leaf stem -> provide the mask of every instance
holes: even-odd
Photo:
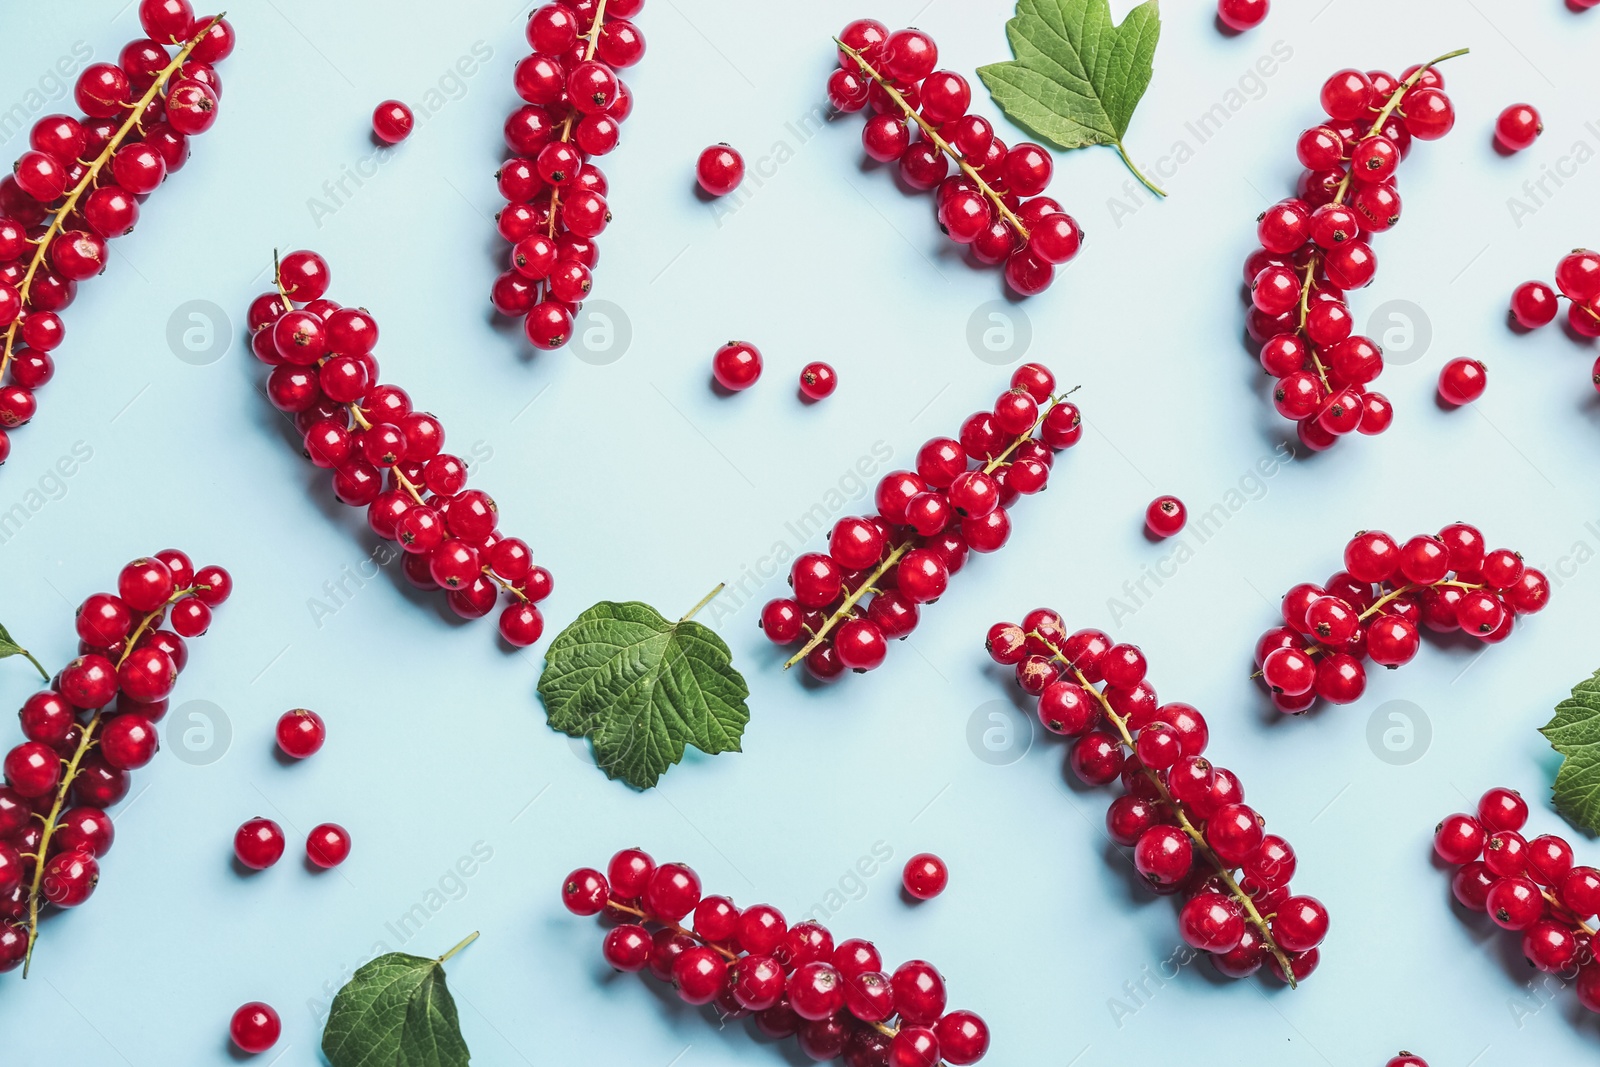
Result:
[[[1149,180],[1134,163],[1126,151],[1122,142],[1119,138],[1113,142],[1113,146],[1127,167],[1144,186],[1160,197],[1165,198],[1168,194]]]
[[[680,619],[680,624],[690,621],[725,589],[727,583],[719,583],[713,590],[704,597]]]
[[[1208,860],[1246,914],[1246,918],[1258,931],[1264,944],[1276,958],[1291,989],[1297,987],[1290,960],[1276,942],[1271,932],[1269,919],[1258,911],[1252,898],[1242,889],[1229,868],[1214,851],[1190,819],[1183,804],[1173,797],[1157,773],[1147,767],[1140,770],[1157,791],[1161,800],[1176,817],[1180,828],[1190,838],[1194,848]],[[1116,727],[1122,744],[1131,752],[1135,749],[1134,737],[1125,720],[1114,711],[1108,700],[1049,638],[1035,631],[1029,634],[1050,649],[1052,656],[1072,671],[1081,687],[1095,698],[1107,719]]]
[[[909,105],[901,93],[865,59],[862,53],[835,37],[834,41],[842,51],[853,59],[865,73],[877,83],[897,105],[905,116],[916,123],[930,142],[951,158],[991,203],[999,214],[1015,231],[1025,245],[1029,239],[1029,230],[1016,214],[1005,204],[1003,198],[982,178],[977,170],[952,146],[947,142],[927,120]]]
[[[448,951],[441,956],[437,958],[436,963],[441,965],[456,955],[479,938],[480,934],[478,931],[474,931]]]
[[[219,14],[183,46],[136,103],[132,104],[129,116],[105,145],[79,181],[66,195],[60,206],[56,208],[48,228],[37,240],[36,250],[21,283],[17,288],[23,306],[27,306],[32,283],[45,261],[54,238],[63,233],[63,222],[73,215],[79,200],[88,189],[95,184],[97,177],[130,132],[139,124],[146,109],[188,58],[191,52],[223,15]],[[6,328],[0,359],[0,380],[4,376],[13,357],[15,339],[21,320],[20,316]]]
[[[19,647],[19,653],[27,659],[37,669],[44,680],[48,681],[50,677],[49,673],[33,655],[30,651]]]

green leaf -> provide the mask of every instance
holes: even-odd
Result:
[[[0,659],[21,655],[29,660],[47,681],[50,677],[48,673],[32,654],[15,642],[4,625],[0,625]]]
[[[1577,827],[1591,834],[1600,832],[1600,670],[1593,676],[1574,687],[1570,696],[1556,706],[1554,718],[1540,730],[1555,750],[1565,758],[1558,772],[1554,787],[1554,801],[1558,810]]]
[[[647,604],[602,602],[585,611],[551,643],[538,687],[551,727],[572,736],[591,738],[599,767],[611,778],[620,778],[636,788],[651,788],[671,766],[681,761],[688,744],[710,755],[740,750],[740,740],[749,718],[748,685],[731,663],[730,649],[714,631],[686,617],[673,624]]]
[[[440,959],[427,959],[396,952],[380,956],[361,967],[335,997],[323,1035],[322,1050],[332,1067],[467,1067],[471,1055],[461,1036],[456,1008],[446,984],[442,963],[478,936],[474,934]]]
[[[980,67],[978,73],[998,106],[1015,122],[1060,147],[1070,149],[1093,145],[1113,145],[1137,178],[1157,195],[1166,195],[1135,168],[1122,143],[1136,107],[1149,85],[1160,31],[1158,0],[1148,0],[1131,10],[1120,26],[1113,24],[1108,0],[1018,0],[1015,15],[1006,26],[1015,60]]]

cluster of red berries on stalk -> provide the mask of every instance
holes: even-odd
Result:
[[[1301,133],[1296,154],[1305,167],[1295,196],[1272,206],[1259,217],[1257,233],[1261,246],[1247,258],[1244,271],[1251,302],[1246,331],[1260,345],[1259,362],[1276,381],[1272,398],[1279,413],[1297,423],[1299,439],[1312,450],[1326,450],[1341,436],[1358,431],[1369,436],[1385,431],[1393,420],[1389,399],[1369,387],[1383,369],[1382,350],[1373,339],[1353,333],[1354,320],[1345,295],[1372,282],[1378,264],[1368,236],[1393,228],[1402,213],[1395,172],[1415,140],[1433,140],[1446,135],[1454,124],[1454,111],[1435,66],[1448,55],[1394,77],[1382,71],[1341,70],[1325,81],[1320,100],[1329,119]]]
[[[487,492],[468,488],[468,467],[462,458],[443,452],[444,428],[434,415],[414,410],[410,396],[396,385],[379,384],[379,366],[372,353],[379,335],[375,318],[362,307],[343,307],[325,297],[332,276],[322,256],[302,249],[285,255],[276,267],[276,291],[261,294],[249,305],[248,320],[255,356],[273,368],[267,383],[267,397],[280,411],[293,416],[311,463],[331,471],[334,494],[346,505],[366,508],[369,526],[377,535],[401,545],[405,577],[419,590],[444,589],[453,612],[465,619],[481,618],[494,609],[503,590],[510,602],[499,618],[500,633],[513,646],[533,645],[543,632],[543,618],[535,605],[553,589],[549,571],[534,564],[527,542],[500,534],[498,508]]]
[[[10,456],[9,432],[29,422],[36,414],[36,391],[55,375],[52,353],[65,339],[60,312],[74,301],[78,283],[102,273],[108,262],[107,242],[133,231],[143,200],[189,159],[189,137],[207,131],[214,122],[222,83],[213,65],[230,55],[236,42],[231,25],[221,17],[196,19],[187,0],[142,0],[138,14],[147,37],[132,40],[121,51],[118,63],[93,63],[79,75],[73,96],[83,115],[49,114],[32,125],[29,150],[15,162],[12,175],[0,180],[0,328],[5,331],[0,357],[0,464]]]
[[[606,177],[591,160],[618,147],[621,126],[632,110],[632,96],[616,72],[642,60],[646,42],[631,18],[640,12],[645,0],[556,0],[532,11],[525,33],[532,52],[515,67],[514,87],[525,103],[505,121],[504,138],[513,155],[497,171],[498,188],[508,204],[496,216],[499,234],[513,245],[509,268],[494,281],[491,302],[504,316],[524,316],[526,337],[536,348],[553,351],[570,339],[574,315],[590,290],[599,252],[595,240],[611,220]]]
[[[782,646],[805,640],[785,667],[804,661],[811,674],[821,680],[835,677],[845,670],[869,671],[885,662],[888,638],[906,638],[919,623],[920,606],[943,595],[950,577],[964,566],[969,550],[986,554],[1000,549],[1010,537],[1009,508],[1021,497],[1046,489],[1055,453],[1076,443],[1083,433],[1078,407],[1054,394],[1055,377],[1040,364],[1021,365],[991,411],[974,412],[962,424],[958,439],[939,437],[926,442],[918,452],[915,471],[893,470],[881,480],[875,492],[876,515],[841,519],[831,530],[828,552],[804,553],[793,562],[789,579],[793,594],[765,604],[760,623],[770,641]]]
[[[674,985],[682,1000],[695,1006],[713,1005],[723,1019],[753,1017],[756,1028],[769,1037],[797,1037],[801,1049],[817,1062],[842,1058],[847,1067],[935,1067],[944,1062],[959,1067],[978,1062],[988,1050],[991,1035],[982,1017],[966,1010],[946,1011],[946,982],[931,963],[914,959],[887,973],[879,951],[869,942],[855,938],[837,942],[827,928],[811,920],[789,925],[778,908],[761,903],[742,910],[724,896],[702,896],[701,881],[691,868],[674,862],[657,866],[647,853],[626,848],[612,857],[606,873],[586,868],[573,871],[563,884],[562,899],[568,910],[583,917],[601,914],[614,923],[603,944],[604,959],[619,972],[645,971]]]
[[[1558,316],[1560,298],[1569,300],[1567,322],[1571,332],[1583,338],[1600,337],[1600,253],[1586,249],[1575,249],[1558,262],[1555,273],[1555,288],[1541,281],[1526,281],[1513,292],[1510,309],[1513,318],[1521,327],[1531,330],[1546,326]],[[1595,387],[1600,390],[1600,358],[1593,371]]]
[[[942,231],[958,244],[969,246],[975,260],[988,266],[1003,263],[1007,284],[1021,296],[1037,295],[1051,284],[1056,266],[1068,262],[1079,252],[1084,232],[1054,199],[1042,195],[1053,175],[1053,157],[1043,146],[1027,142],[1008,148],[985,118],[968,112],[972,94],[968,81],[954,71],[936,70],[938,47],[928,35],[912,27],[890,33],[882,22],[860,18],[844,28],[837,39],[840,66],[828,77],[827,90],[832,105],[842,112],[871,111],[861,134],[866,155],[880,163],[896,163],[903,182],[917,190],[933,190],[937,218]]]
[[[75,614],[80,654],[23,705],[18,715],[26,739],[4,755],[4,787],[0,787],[0,973],[30,960],[44,906],[75,907],[87,901],[99,880],[99,862],[113,842],[113,824],[105,810],[128,794],[131,771],[147,766],[159,748],[156,724],[167,714],[169,697],[188,659],[187,640],[207,632],[214,608],[226,601],[233,590],[230,574],[219,566],[196,568],[184,552],[172,548],[130,563],[120,572],[117,593],[95,593],[84,600]]]
[[[1475,814],[1456,813],[1445,818],[1436,829],[1433,849],[1442,860],[1457,867],[1452,879],[1452,892],[1459,903],[1470,911],[1487,914],[1497,926],[1523,934],[1523,952],[1529,963],[1541,971],[1572,980],[1579,1003],[1589,1011],[1600,1013],[1600,964],[1594,957],[1595,920],[1600,908],[1600,869],[1575,864],[1574,848],[1558,835],[1542,835],[1529,840],[1521,834],[1529,815],[1528,805],[1516,791],[1497,787],[1483,794]]]
[[[1289,885],[1298,861],[1289,841],[1264,831],[1264,819],[1246,803],[1238,776],[1204,758],[1210,731],[1200,711],[1185,702],[1159,703],[1141,650],[1093,628],[1067,633],[1059,613],[1037,608],[1019,623],[999,622],[989,629],[985,646],[996,663],[1014,666],[1019,687],[1038,699],[1037,715],[1048,732],[1073,739],[1067,764],[1085,785],[1104,786],[1120,780],[1125,791],[1112,802],[1105,817],[1109,836],[1121,846],[1133,848],[1133,867],[1154,893],[1184,897],[1178,920],[1184,941],[1207,954],[1218,971],[1228,977],[1245,978],[1266,965],[1277,979],[1294,986],[1315,970],[1330,920],[1326,908],[1313,897],[1292,894]]]
[[[1551,584],[1542,572],[1525,564],[1520,554],[1508,549],[1487,550],[1483,534],[1470,524],[1452,523],[1431,536],[1418,535],[1401,544],[1382,531],[1361,531],[1344,547],[1343,568],[1321,585],[1300,582],[1288,591],[1281,602],[1284,625],[1268,630],[1256,644],[1255,663],[1277,709],[1287,714],[1305,713],[1319,698],[1343,705],[1359,699],[1366,687],[1365,659],[1392,670],[1411,660],[1420,649],[1422,625],[1438,633],[1462,632],[1490,645],[1508,638],[1517,616],[1539,612],[1548,602]]]

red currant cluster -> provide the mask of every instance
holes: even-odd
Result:
[[[499,533],[497,504],[486,492],[467,488],[469,468],[460,457],[443,452],[444,428],[434,415],[414,410],[409,395],[398,386],[379,384],[379,366],[373,355],[379,325],[365,308],[341,306],[325,297],[330,281],[329,265],[319,254],[305,250],[288,253],[276,266],[277,291],[261,294],[249,305],[248,320],[255,356],[273,368],[267,383],[267,397],[278,410],[293,416],[312,464],[333,471],[333,492],[346,505],[366,508],[371,530],[402,547],[404,576],[419,590],[444,589],[451,609],[464,619],[479,619],[493,610],[503,590],[511,601],[499,618],[500,634],[515,647],[531,646],[543,632],[543,619],[535,604],[550,594],[553,580],[547,569],[534,565],[528,543]]]
[[[890,33],[883,22],[860,18],[844,28],[837,39],[840,66],[828,78],[827,89],[832,105],[849,114],[870,106],[872,113],[861,135],[866,155],[880,163],[897,163],[901,178],[914,189],[933,190],[938,225],[951,240],[971,248],[973,258],[984,265],[1003,264],[1007,284],[1021,296],[1037,295],[1052,283],[1055,266],[1070,261],[1080,249],[1084,234],[1074,219],[1043,193],[1053,174],[1053,156],[1039,144],[1022,143],[1008,149],[985,118],[968,112],[972,94],[968,81],[954,71],[936,70],[938,47],[928,35],[912,27]],[[919,135],[914,141],[908,122],[915,126]]]
[[[74,301],[78,283],[101,273],[107,264],[107,241],[132,232],[143,200],[189,159],[188,137],[208,130],[214,122],[222,84],[213,65],[230,55],[236,42],[231,25],[221,17],[196,19],[187,0],[142,0],[138,16],[147,35],[124,46],[117,64],[95,63],[84,69],[75,85],[75,100],[83,115],[50,114],[33,124],[29,150],[15,162],[12,175],[0,180],[0,324],[5,336],[0,355],[0,464],[10,456],[9,432],[31,421],[36,411],[35,391],[53,379],[53,352],[65,338],[60,312]]]
[[[1252,306],[1247,318],[1247,334],[1260,345],[1261,364],[1276,381],[1272,397],[1279,413],[1297,423],[1299,439],[1312,450],[1327,450],[1338,437],[1356,431],[1371,435],[1385,431],[1394,414],[1388,398],[1368,388],[1383,369],[1382,349],[1372,339],[1355,334],[1346,292],[1370,284],[1378,264],[1367,236],[1390,229],[1400,220],[1401,205],[1395,171],[1415,140],[1434,140],[1449,132],[1456,116],[1434,65],[1461,51],[1406,70],[1398,80],[1384,71],[1341,70],[1325,81],[1320,98],[1329,120],[1301,133],[1296,152],[1304,167],[1296,196],[1270,207],[1258,219],[1259,248],[1247,258],[1244,271]]]
[[[1359,700],[1366,687],[1365,658],[1392,670],[1411,660],[1419,650],[1421,624],[1438,633],[1461,631],[1491,645],[1509,637],[1517,615],[1536,613],[1547,604],[1551,588],[1547,577],[1509,549],[1487,550],[1482,533],[1470,524],[1452,523],[1431,536],[1419,535],[1401,544],[1382,531],[1362,531],[1344,549],[1344,568],[1322,585],[1299,583],[1282,598],[1283,625],[1269,630],[1257,642],[1254,661],[1277,709],[1287,714],[1305,713],[1319,697],[1337,705]]]
[[[847,1067],[936,1067],[942,1062],[960,1067],[978,1062],[989,1049],[989,1029],[981,1017],[969,1011],[947,1011],[945,981],[932,964],[915,959],[886,974],[878,949],[860,938],[838,942],[822,924],[807,920],[790,926],[777,908],[762,903],[740,910],[725,896],[702,896],[700,879],[684,864],[656,864],[647,853],[627,848],[613,856],[606,874],[589,868],[571,872],[562,888],[563,903],[579,916],[603,915],[615,923],[603,942],[604,959],[618,971],[637,973],[647,968],[658,979],[672,982],[682,1000],[695,1006],[712,1004],[723,1018],[754,1017],[755,1026],[768,1037],[796,1036],[803,1052],[818,1062],[842,1058]]]
[[[525,32],[533,52],[516,66],[513,85],[525,103],[505,121],[504,136],[512,155],[497,172],[498,187],[508,204],[496,215],[499,234],[513,245],[509,267],[493,284],[490,297],[497,311],[508,316],[525,316],[525,333],[533,346],[547,351],[562,347],[570,338],[574,314],[591,289],[591,272],[599,258],[595,240],[612,218],[607,203],[608,180],[589,158],[609,153],[619,144],[621,124],[631,112],[632,96],[615,71],[638,63],[646,50],[643,36],[630,19],[641,11],[645,0],[558,0],[533,10]]]
[[[0,973],[31,959],[43,906],[76,907],[88,899],[99,880],[99,860],[113,843],[113,824],[105,809],[127,795],[131,772],[148,764],[158,749],[157,722],[167,713],[169,696],[188,659],[186,640],[207,632],[214,609],[232,594],[232,578],[221,566],[196,568],[185,553],[172,548],[128,564],[119,574],[117,594],[95,593],[84,600],[75,615],[80,655],[51,679],[49,688],[29,698],[18,713],[26,739],[4,756],[4,787],[0,787]]]
[[[1019,687],[1038,699],[1037,714],[1048,732],[1074,739],[1067,764],[1084,784],[1102,787],[1120,779],[1125,792],[1112,802],[1106,816],[1108,835],[1120,845],[1133,848],[1133,866],[1153,893],[1184,896],[1179,915],[1180,932],[1189,945],[1208,954],[1217,971],[1229,977],[1246,978],[1266,964],[1275,977],[1293,986],[1313,972],[1321,958],[1318,947],[1330,927],[1328,911],[1315,897],[1292,895],[1288,886],[1298,861],[1288,840],[1264,832],[1264,818],[1246,804],[1238,777],[1203,757],[1210,733],[1200,711],[1183,702],[1158,703],[1142,650],[1091,628],[1068,634],[1059,613],[1036,608],[1019,623],[997,623],[988,631],[987,648],[995,662],[1015,667]]]
[[[1077,443],[1083,431],[1078,407],[1053,394],[1055,377],[1039,363],[1019,367],[992,411],[975,412],[963,422],[958,439],[939,437],[926,442],[917,454],[916,471],[892,471],[881,480],[875,493],[876,516],[842,518],[832,529],[828,551],[801,554],[793,563],[789,579],[793,596],[771,600],[763,609],[760,625],[773,643],[785,646],[805,638],[804,646],[787,661],[786,669],[803,660],[811,674],[821,680],[836,677],[847,668],[860,672],[876,668],[886,659],[888,638],[906,638],[919,623],[920,605],[936,600],[965,563],[969,551],[996,552],[1010,537],[1009,509],[1021,495],[1037,493],[1047,486],[1055,452]]]
[[[1526,281],[1513,292],[1510,309],[1513,319],[1522,327],[1530,330],[1545,326],[1557,317],[1561,296],[1569,301],[1567,323],[1572,333],[1583,338],[1600,337],[1600,253],[1586,249],[1577,249],[1560,259],[1555,272],[1555,289],[1541,281]],[[1596,360],[1593,384],[1600,390],[1600,359]]]
[[[1600,909],[1600,870],[1590,866],[1574,866],[1574,848],[1561,836],[1545,835],[1528,840],[1521,834],[1530,813],[1521,795],[1507,788],[1492,788],[1482,796],[1475,815],[1459,813],[1446,817],[1435,830],[1434,849],[1439,858],[1457,867],[1452,879],[1453,896],[1469,911],[1487,914],[1499,927],[1523,933],[1523,952],[1529,963],[1541,971],[1572,979],[1580,1005],[1592,1012],[1600,1013],[1600,963],[1595,960],[1592,942],[1596,935],[1595,918]]]

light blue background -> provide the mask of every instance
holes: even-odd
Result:
[[[803,136],[833,60],[827,37],[858,14],[924,26],[959,72],[1007,57],[1002,0],[762,5],[704,0],[652,0],[638,21],[649,42],[622,148],[604,162],[617,221],[603,237],[595,296],[624,308],[633,343],[609,366],[530,349],[488,311],[486,292],[506,252],[490,220],[525,6],[481,0],[401,6],[252,0],[236,5],[221,117],[69,313],[58,374],[0,476],[0,510],[20,500],[80,440],[94,455],[0,550],[2,619],[52,667],[72,655],[71,610],[130,558],[172,544],[233,569],[239,589],[194,653],[176,699],[214,701],[231,721],[231,748],[209,766],[179,761],[177,730],[117,812],[118,838],[92,905],[48,921],[30,979],[0,978],[0,1041],[7,1062],[227,1064],[226,1020],[240,1002],[264,998],[284,1015],[281,1064],[319,1063],[317,1004],[418,904],[476,847],[493,853],[402,947],[434,956],[474,929],[484,936],[448,968],[477,1063],[798,1064],[797,1047],[717,1027],[658,985],[607,975],[596,923],[567,916],[556,899],[561,875],[632,843],[697,867],[709,889],[800,915],[840,894],[834,929],[942,966],[953,998],[993,1024],[993,1063],[1109,1064],[1172,1055],[1245,1063],[1373,1065],[1408,1046],[1437,1066],[1573,1062],[1594,1055],[1600,1030],[1566,990],[1535,991],[1515,938],[1461,920],[1427,846],[1435,820],[1497,783],[1543,798],[1557,763],[1534,728],[1595,667],[1600,407],[1587,383],[1594,346],[1505,328],[1508,292],[1593,233],[1598,166],[1590,161],[1518,226],[1506,202],[1580,143],[1600,148],[1592,60],[1600,14],[1575,15],[1556,0],[1280,2],[1264,27],[1238,38],[1216,32],[1209,3],[1169,4],[1154,80],[1128,141],[1146,163],[1187,143],[1166,203],[1136,205],[1111,150],[1059,154],[1054,194],[1088,229],[1087,249],[1048,293],[1023,304],[1036,357],[1076,384],[1090,429],[1043,496],[1019,504],[1011,545],[971,564],[882,670],[821,689],[785,674],[754,623],[777,578],[743,608],[708,611],[753,689],[744,755],[690,758],[649,795],[604,780],[581,747],[548,730],[534,692],[542,651],[507,654],[488,620],[463,626],[389,570],[317,623],[310,601],[371,555],[376,540],[289,444],[241,338],[245,305],[266,283],[273,248],[318,247],[334,266],[333,298],[377,314],[385,374],[442,417],[455,450],[493,453],[476,477],[556,576],[550,634],[597,599],[644,599],[673,616],[792,537],[786,527],[883,442],[898,465],[1002,390],[1009,370],[977,359],[965,337],[976,310],[1003,293],[998,271],[969,268],[935,230],[928,201],[861,161],[858,116]],[[1180,948],[1172,905],[1141,892],[1101,830],[1108,795],[1063,781],[1062,746],[1040,737],[1021,758],[968,743],[1016,694],[980,647],[987,625],[1047,603],[1076,625],[1111,626],[1111,598],[1176,549],[1140,535],[1144,504],[1170,490],[1200,511],[1224,500],[1285,433],[1240,338],[1239,271],[1260,209],[1292,190],[1295,135],[1317,117],[1316,88],[1338,66],[1398,68],[1462,45],[1474,51],[1445,70],[1461,118],[1451,137],[1418,147],[1403,169],[1404,223],[1380,241],[1378,282],[1352,301],[1360,321],[1390,299],[1413,302],[1432,335],[1421,356],[1397,331],[1381,386],[1398,408],[1393,431],[1287,465],[1114,632],[1145,647],[1162,697],[1195,702],[1211,719],[1214,753],[1301,856],[1296,888],[1326,900],[1334,918],[1321,969],[1300,991],[1219,980],[1201,963],[1135,1000],[1126,992]],[[1279,722],[1248,677],[1250,649],[1289,584],[1328,575],[1355,529],[1426,532],[1459,517],[1550,571],[1553,606],[1487,653],[1434,642],[1355,705]],[[10,12],[0,104],[18,103],[79,40],[106,61],[138,30],[131,4],[89,0]],[[389,95],[420,104],[474,48],[493,53],[331,216],[316,220],[309,201],[372,154],[367,117]],[[314,876],[294,859],[246,878],[229,864],[233,828],[258,813],[283,822],[295,849],[322,819],[350,827],[355,855],[338,871]],[[741,147],[753,169],[738,204],[707,205],[691,191],[694,155],[718,139]],[[179,360],[165,338],[194,299],[226,308],[227,358],[201,367]],[[750,393],[719,399],[707,386],[710,352],[731,336],[761,345],[768,372]],[[327,717],[328,747],[298,767],[274,758],[272,722],[300,704]],[[1444,411],[1432,399],[1438,367],[1457,354],[1488,363],[1489,393],[1470,410]],[[1504,159],[1489,144],[1494,115],[1521,99],[1541,107],[1548,131],[1531,151]],[[900,899],[898,865],[925,848],[951,861],[950,891],[918,909]],[[1412,701],[1432,727],[1397,766],[1377,757],[1392,701]],[[839,393],[811,408],[795,399],[797,369],[819,357],[839,368]],[[1243,87],[1219,132],[1202,144],[1187,125]],[[11,707],[33,689],[16,661],[0,677]],[[1274,44],[1289,56],[1256,83],[1246,76]],[[867,879],[851,874],[876,848],[894,859]],[[1566,828],[1540,808],[1534,832]]]

